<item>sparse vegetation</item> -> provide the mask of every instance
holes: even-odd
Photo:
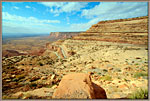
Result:
[[[75,55],[77,53],[72,50],[67,53],[70,55]]]
[[[104,72],[108,72],[108,70],[107,69],[103,69]]]
[[[135,65],[139,65],[137,62]]]
[[[128,97],[131,99],[148,99],[148,89],[139,89],[141,90],[137,90],[137,91]]]
[[[112,77],[108,75],[106,75],[102,77],[99,79],[104,80],[108,80],[108,81],[112,80]]]
[[[144,72],[136,72],[133,77],[136,78],[143,77],[144,76],[148,76],[148,73]]]
[[[36,83],[32,83],[29,85],[32,89],[32,87],[36,87],[38,85]]]
[[[41,62],[37,63],[41,66],[43,66],[43,63]]]

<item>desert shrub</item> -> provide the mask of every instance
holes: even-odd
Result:
[[[38,85],[35,83],[30,83],[29,85],[32,89],[32,87],[36,87]]]
[[[108,72],[108,70],[104,69],[103,70],[104,72]]]
[[[148,76],[148,73],[144,72],[137,72],[134,74],[134,78],[138,78],[144,76]]]
[[[43,66],[43,63],[41,62],[39,62],[38,65]]]
[[[131,99],[148,99],[148,89],[141,89],[139,90],[138,90],[128,97]]]
[[[108,80],[108,81],[112,80],[112,77],[108,75],[106,75],[102,77],[99,79],[104,80]]]
[[[99,75],[102,75],[102,73],[100,72],[96,73]]]
[[[116,78],[121,79],[120,75],[119,77]]]
[[[16,77],[17,79],[21,79],[25,78],[25,74],[20,74],[22,75],[17,75]]]
[[[71,55],[75,55],[77,53],[71,49],[72,50],[68,51],[68,54]]]
[[[137,62],[135,65],[139,65]]]

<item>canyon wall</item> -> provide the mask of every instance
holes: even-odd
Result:
[[[145,17],[130,18],[126,19],[112,20],[105,21],[101,21],[96,24],[92,25],[86,32],[81,33],[78,35],[73,37],[73,39],[80,40],[93,40],[104,41],[117,42],[126,43],[147,45],[148,43],[148,16],[143,16]]]

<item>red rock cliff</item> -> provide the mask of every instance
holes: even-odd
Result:
[[[131,18],[127,19],[111,20],[105,21],[101,21],[96,24],[91,26],[87,31],[82,33],[78,35],[73,37],[73,39],[80,40],[94,40],[103,41],[118,42],[127,43],[138,44],[142,44],[147,45],[148,43],[148,16],[144,16],[144,17]]]

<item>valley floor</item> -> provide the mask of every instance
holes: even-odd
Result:
[[[99,41],[95,41],[75,40],[67,39],[59,45],[62,49],[66,55],[66,58],[53,60],[45,56],[19,56],[7,58],[3,58],[3,98],[7,98],[7,96],[17,96],[17,98],[21,98],[25,99],[30,97],[28,96],[37,96],[34,98],[46,98],[51,99],[52,94],[57,87],[62,77],[67,74],[76,72],[87,73],[91,73],[92,81],[104,88],[109,99],[125,98],[139,89],[148,89],[148,51],[147,46],[142,46],[130,44],[120,43],[116,43]],[[20,77],[16,76],[21,74],[13,72],[15,71],[22,72],[24,75]],[[9,85],[13,86],[17,84],[16,89],[12,87],[11,89],[6,89]],[[70,57],[67,53],[71,51],[74,53]],[[40,96],[37,92],[43,92]],[[13,65],[9,64],[10,60]],[[13,79],[17,78],[17,80]],[[14,77],[11,76],[14,75]]]

